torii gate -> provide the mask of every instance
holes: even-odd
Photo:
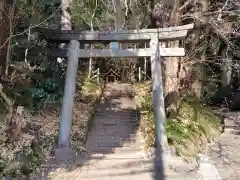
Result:
[[[164,128],[165,118],[165,114],[161,65],[162,57],[178,56],[180,57],[185,55],[184,48],[162,48],[158,42],[169,40],[180,40],[185,38],[188,30],[193,28],[193,24],[190,24],[181,26],[155,29],[151,29],[129,30],[117,32],[111,32],[97,31],[93,32],[89,31],[60,31],[39,28],[40,35],[44,36],[50,39],[64,41],[70,41],[69,48],[64,50],[59,49],[55,52],[51,52],[51,56],[64,57],[68,57],[67,75],[66,77],[64,95],[60,119],[59,145],[59,149],[63,149],[70,148],[70,138],[72,122],[72,113],[74,100],[78,62],[79,58],[108,57],[151,57],[152,87],[152,97],[154,108],[154,114],[156,129],[156,136],[158,147],[161,147],[164,152],[167,147],[167,141]],[[92,49],[88,50],[84,49],[80,49],[81,43],[92,43],[99,42],[103,43],[118,42],[122,43],[125,42],[129,42],[136,43],[141,41],[150,42],[150,48],[136,49]]]

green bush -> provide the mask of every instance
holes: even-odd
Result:
[[[65,76],[65,66],[61,65],[57,65],[53,72],[48,72],[51,70],[51,66],[41,71],[37,71],[32,73],[30,77],[30,81],[31,82],[26,85],[15,86],[11,88],[7,89],[7,94],[10,98],[14,100],[15,104],[18,105],[28,107],[28,108],[37,110],[45,106],[46,105],[54,105],[59,104],[61,100],[63,95]]]

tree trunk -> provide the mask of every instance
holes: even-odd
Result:
[[[72,0],[61,0],[61,10],[62,12],[60,24],[61,30],[72,30],[72,24],[70,10],[70,4]],[[65,43],[61,43],[60,46],[60,48],[66,48],[67,44]],[[63,59],[65,58],[60,58]]]
[[[165,105],[167,112],[167,116],[170,117],[175,117],[178,113],[180,96],[179,91],[179,87],[180,83],[178,73],[179,75],[179,68],[180,58],[178,57],[168,57],[170,58],[165,58],[165,80],[164,85],[165,101]],[[177,45],[174,47],[177,47],[178,43],[178,41],[171,43],[173,45]]]
[[[165,69],[163,70],[164,78],[164,90],[165,102],[165,106],[167,113],[168,118],[169,116],[173,117],[177,115],[178,113],[180,96],[179,95],[179,87],[180,83],[179,76],[179,68],[180,58],[178,57],[170,57],[164,59],[163,64],[165,65]],[[180,24],[179,0],[171,1],[166,1],[163,3],[159,2],[158,4],[156,1],[152,0],[151,2],[150,0],[151,13],[150,15],[151,23],[150,27],[153,28],[159,27],[176,26]],[[170,47],[178,47],[179,45],[179,41],[174,41],[167,44]],[[167,43],[161,43],[161,45],[165,45]]]
[[[62,0],[61,3],[62,16],[61,17],[61,30],[72,30],[72,26],[71,17],[69,6],[70,6],[71,0]]]
[[[222,77],[222,83],[223,87],[225,87],[229,86],[231,82],[232,72],[232,53],[227,50],[224,53],[224,51],[222,52],[223,62]]]
[[[196,63],[196,67],[194,71],[195,71],[196,77],[192,85],[192,91],[195,96],[200,100],[201,99],[202,89],[202,80],[204,80],[203,73],[203,64],[205,60],[205,54],[207,47],[207,45],[203,45],[205,46],[201,52],[197,53],[197,57],[199,58],[200,63],[198,62]],[[194,49],[192,50],[197,49],[197,45],[198,47],[200,43],[201,29],[201,24],[198,18],[195,23],[195,30],[194,35],[195,33],[195,39],[193,45],[194,45]],[[201,6],[202,8],[202,12],[204,12],[208,11],[209,7],[209,1],[207,0],[202,0],[198,2]],[[203,30],[205,36],[207,36],[209,33],[209,27],[207,26],[207,22],[204,23],[206,24]]]
[[[165,58],[165,72],[164,90],[165,96],[165,105],[168,117],[175,117],[178,113],[180,96],[179,93],[179,87],[180,83],[179,78],[179,69],[180,57],[167,57],[169,58]],[[178,9],[179,9],[179,1],[177,0],[174,3],[169,22],[170,26],[174,26],[179,25],[180,21],[180,17]],[[169,43],[168,44],[169,47],[179,47],[179,41],[174,41]]]
[[[10,39],[12,29],[11,22],[13,8],[12,10],[12,4],[9,4],[6,0],[0,2],[0,16],[1,20],[0,31],[0,55],[1,59],[0,64],[2,66],[2,70],[3,76],[7,76],[8,72],[8,66],[10,59],[10,52],[11,46],[10,41],[11,43],[11,37]]]
[[[93,22],[96,12],[98,5],[98,1],[96,0],[95,2],[95,4],[96,2],[95,7],[93,11],[91,19],[90,24],[91,31],[94,31],[94,27]],[[89,62],[88,73],[88,78],[90,79],[92,74],[93,58],[89,58]],[[90,49],[93,49],[93,44],[91,44],[90,47]]]

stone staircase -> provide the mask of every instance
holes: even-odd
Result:
[[[132,86],[125,84],[111,84],[106,87],[105,96],[96,114],[91,134],[89,136],[85,148],[85,153],[81,157],[77,157],[73,166],[70,170],[60,170],[53,173],[52,174],[49,179],[57,180],[61,179],[72,180],[123,180],[129,179],[144,180],[197,180],[196,172],[181,170],[177,172],[173,170],[169,170],[166,176],[161,178],[161,179],[154,177],[153,158],[147,158],[142,150],[144,145],[144,139],[139,129],[140,117],[139,113],[136,109],[137,105],[135,100],[127,95],[126,90],[131,91]],[[180,167],[183,163],[179,159],[175,159],[171,163],[178,163]]]

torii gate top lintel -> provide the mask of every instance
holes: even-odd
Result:
[[[125,42],[138,41],[136,42],[150,40],[153,38],[157,38],[160,40],[168,40],[183,39],[186,35],[188,30],[193,28],[193,24],[189,24],[187,25],[164,28],[151,29],[127,30],[122,30],[117,32],[99,31],[80,31],[68,30],[70,31],[64,30],[58,30],[43,28],[38,27],[36,30],[39,34],[42,37],[54,40],[61,40],[63,41],[76,40],[89,43],[100,42],[110,42],[114,41]]]

